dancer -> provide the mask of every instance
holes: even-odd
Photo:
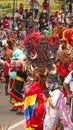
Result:
[[[63,86],[67,93],[67,97],[68,101],[72,102],[71,103],[70,107],[71,105],[70,110],[70,115],[72,123],[73,121],[73,62],[71,63],[70,63],[68,68],[70,71],[66,78],[65,79],[63,83]]]
[[[54,65],[52,69],[49,73],[48,80],[47,78],[48,83],[48,87],[50,91],[49,94],[50,92],[50,97],[47,98],[46,107],[46,113],[44,121],[44,126],[43,130],[55,130],[58,123],[59,118],[61,117],[62,119],[64,130],[73,130],[73,125],[70,119],[70,116],[68,108],[65,103],[64,96],[64,95],[60,87],[60,82],[58,78],[56,66]]]
[[[13,108],[18,109],[20,110],[17,112],[17,114],[22,115],[23,115],[23,111],[24,101],[25,94],[24,93],[24,82],[26,81],[27,77],[26,69],[27,68],[26,60],[26,56],[21,54],[25,54],[20,50],[19,49],[15,51],[13,55],[14,56],[15,56],[15,60],[12,61],[14,62],[15,61],[14,67],[17,74],[16,73],[15,79],[13,83],[12,90],[11,88],[10,95],[11,99],[10,102],[13,106]],[[16,61],[16,57],[18,57],[17,59]],[[13,60],[14,58],[14,57],[12,58]],[[20,55],[20,59],[19,57]],[[26,67],[25,69],[25,65]]]
[[[33,71],[29,72],[28,72],[30,77],[33,79],[32,82],[29,87],[26,91],[25,95],[24,108],[24,114],[26,122],[25,123],[25,128],[28,130],[43,130],[43,125],[45,114],[45,109],[44,94],[44,90],[46,87],[45,80],[47,76],[49,71],[48,70],[46,67],[35,67],[35,69]]]

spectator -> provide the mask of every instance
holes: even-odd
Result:
[[[38,14],[39,8],[39,4],[37,0],[35,0],[34,5],[34,14],[35,12],[34,16],[35,20]]]
[[[30,6],[30,10],[33,10],[34,0],[30,0],[30,4],[29,2]]]
[[[9,73],[10,63],[7,61],[8,59],[7,60],[5,56],[4,67],[4,71],[5,83],[5,95],[9,95],[8,91],[9,79]]]
[[[8,29],[10,28],[9,23],[7,16],[5,16],[1,23],[2,23],[3,28]]]
[[[22,3],[20,3],[19,8],[19,12],[22,13],[23,13],[24,8]]]
[[[39,20],[39,30],[43,35],[44,31],[45,30],[46,30],[48,26],[48,15],[45,9],[40,15]]]
[[[49,9],[49,2],[48,4],[47,0],[44,0],[43,4],[42,5],[44,11],[45,9],[48,13]]]
[[[26,21],[26,26],[25,24],[26,29],[26,33],[30,33],[30,31],[28,31],[34,27],[34,23],[33,16],[31,14],[28,19]]]
[[[73,4],[69,3],[69,10],[71,14],[72,12],[72,5]]]

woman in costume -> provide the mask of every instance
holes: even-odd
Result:
[[[48,87],[50,96],[47,96],[46,109],[46,113],[44,121],[44,126],[43,130],[55,130],[58,123],[58,121],[60,118],[61,117],[63,124],[64,130],[71,130],[73,129],[73,125],[71,121],[69,112],[68,108],[65,103],[64,96],[64,95],[60,87],[60,82],[58,78],[57,69],[55,65],[53,65],[51,72],[50,70],[47,80],[48,84],[47,88]]]
[[[10,92],[10,96],[11,98],[10,102],[13,106],[12,112],[13,111],[15,111],[15,109],[19,109],[20,110],[16,113],[19,114],[23,114],[24,99],[25,96],[24,91],[24,82],[26,81],[27,77],[26,69],[27,68],[26,60],[26,56],[24,54],[22,50],[18,49],[14,52],[14,53],[12,58],[14,63],[15,63],[14,66],[14,71],[16,71],[16,75],[13,83],[12,88]],[[16,59],[17,57],[17,61]],[[25,65],[26,67],[25,69]]]
[[[43,125],[45,114],[45,107],[44,94],[44,90],[46,87],[45,80],[48,74],[48,69],[45,67],[34,67],[36,68],[32,71],[27,73],[30,73],[27,75],[31,76],[29,77],[32,78],[32,82],[27,90],[26,89],[25,96],[24,107],[24,111],[25,121],[26,119],[25,123],[25,126],[26,130],[43,130]]]

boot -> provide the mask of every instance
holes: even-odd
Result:
[[[5,95],[9,95],[8,91],[8,87],[5,86]]]

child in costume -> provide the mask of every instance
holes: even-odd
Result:
[[[50,96],[51,97],[47,96],[46,109],[46,113],[45,117],[44,122],[43,130],[55,130],[58,123],[59,118],[61,117],[62,119],[64,130],[73,130],[73,125],[70,119],[70,116],[69,111],[65,103],[64,96],[64,95],[61,89],[60,88],[60,80],[59,82],[57,71],[56,66],[52,66],[55,68],[52,68],[52,69],[49,73],[47,81],[48,81],[48,86],[49,90],[48,94],[49,92]]]
[[[32,77],[32,82],[27,90],[26,89],[25,96],[24,107],[24,111],[25,121],[26,119],[25,123],[25,126],[26,130],[43,130],[43,125],[45,114],[45,105],[44,94],[44,90],[46,87],[45,80],[48,74],[48,69],[45,67],[35,67],[34,70],[33,69],[30,73],[29,71],[28,74],[30,77],[31,79]]]
[[[14,72],[15,70],[17,74],[16,74],[13,84],[12,88],[10,92],[10,96],[11,98],[10,103],[14,106],[12,107],[20,110],[16,113],[19,114],[23,115],[23,111],[24,101],[25,94],[24,93],[24,82],[26,81],[27,77],[27,75],[25,65],[27,67],[26,61],[26,57],[23,52],[22,50],[18,49],[14,52],[14,53],[12,58],[14,63],[15,60],[14,69],[15,67]],[[17,61],[16,59],[17,57]]]

